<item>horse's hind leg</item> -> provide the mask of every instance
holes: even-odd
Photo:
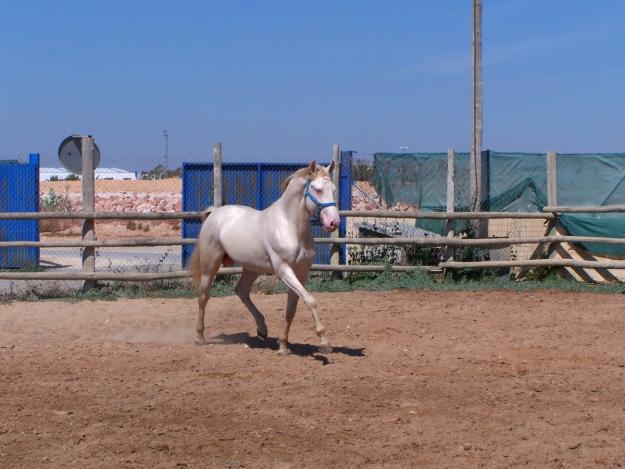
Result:
[[[204,335],[204,331],[205,325],[204,321],[206,304],[210,298],[210,290],[220,266],[224,255],[223,250],[211,249],[204,248],[201,252],[200,256],[201,279],[200,277],[198,304],[198,315],[196,325],[196,336],[195,343],[201,345],[206,343]],[[207,257],[202,255],[207,252]]]
[[[252,285],[259,275],[258,273],[245,269],[235,289],[235,292],[252,315],[257,325],[257,335],[266,340],[268,333],[266,323],[264,317],[251,300],[250,295]]]

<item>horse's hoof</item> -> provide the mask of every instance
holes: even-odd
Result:
[[[333,353],[332,352],[333,349],[332,349],[331,345],[327,344],[323,344],[319,346],[319,349],[320,353],[325,354]]]
[[[265,340],[268,338],[268,332],[266,331],[262,331],[258,329],[257,330],[257,336]]]
[[[278,355],[283,356],[287,356],[291,354],[291,351],[287,348],[280,348],[277,352]]]
[[[203,337],[199,338],[199,337],[195,339],[194,342],[197,345],[206,345],[207,343],[205,338]]]

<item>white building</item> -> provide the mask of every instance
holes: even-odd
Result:
[[[95,179],[124,180],[137,180],[137,173],[117,168],[95,168]],[[42,168],[40,170],[40,175],[39,177],[40,181],[48,181],[54,177],[59,179],[57,180],[63,180],[72,174],[63,168]]]

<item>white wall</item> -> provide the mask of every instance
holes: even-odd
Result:
[[[95,173],[95,178],[98,179],[131,180],[136,180],[137,176],[136,173],[131,172],[116,168],[96,168]],[[62,168],[40,168],[40,181],[49,181],[52,176],[56,176],[61,180],[66,179],[71,173]]]

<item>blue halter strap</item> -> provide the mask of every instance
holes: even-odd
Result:
[[[305,197],[307,197],[316,205],[317,209],[317,213],[316,218],[319,219],[321,211],[326,207],[337,206],[336,202],[330,202],[322,203],[311,193],[310,188],[310,180],[308,180],[306,186]]]

